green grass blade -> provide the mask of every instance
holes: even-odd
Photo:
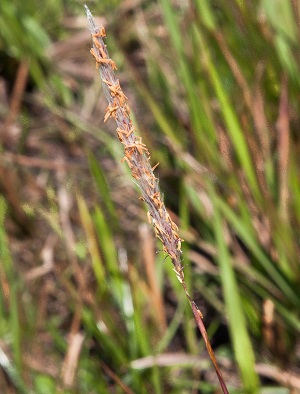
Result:
[[[81,196],[77,196],[77,201],[79,209],[82,225],[86,233],[87,242],[89,251],[91,256],[93,269],[99,290],[102,294],[106,290],[105,271],[103,261],[98,248],[94,227],[92,219],[86,204],[84,200]]]
[[[99,193],[104,203],[106,208],[110,215],[110,223],[115,230],[118,226],[118,221],[116,213],[116,209],[112,200],[110,193],[109,187],[103,170],[99,164],[95,156],[90,152],[88,154],[89,165],[95,182]]]
[[[196,31],[200,52],[205,62],[206,66],[212,85],[214,88],[220,104],[224,120],[227,126],[227,131],[229,134],[238,157],[247,177],[253,193],[256,198],[260,200],[261,197],[254,166],[250,154],[247,143],[237,117],[233,109],[228,96],[227,97],[226,91],[221,81],[221,77],[218,73],[211,58],[208,46],[205,42],[199,28]]]
[[[195,90],[195,78],[192,74],[192,68],[190,67],[190,63],[184,52],[185,47],[180,26],[179,25],[177,13],[169,0],[160,0],[164,15],[172,43],[176,53],[176,57],[179,70],[179,78],[186,91],[188,104],[191,116],[191,122],[193,127],[195,137],[200,149],[203,137],[207,133],[212,136],[215,135],[215,130],[210,120],[203,109]]]
[[[24,384],[20,374],[22,369],[21,330],[19,308],[18,285],[19,283],[18,276],[15,271],[8,245],[8,240],[5,231],[5,219],[7,208],[4,198],[0,195],[0,262],[2,266],[2,275],[6,276],[2,279],[1,283],[7,282],[8,288],[6,292],[8,295],[9,308],[8,313],[9,326],[11,341],[13,352],[13,363],[6,358],[4,353],[2,353],[2,362],[4,367],[12,378],[15,385],[23,388]],[[4,309],[4,296],[3,291],[5,290],[1,288],[1,297],[3,301],[0,306]],[[4,310],[1,310],[1,315],[4,320],[5,314],[6,314]]]
[[[0,347],[0,365],[3,370],[7,375],[13,384],[18,390],[18,394],[32,394],[31,390],[28,389],[24,383],[23,379],[18,369],[9,359]]]
[[[113,238],[109,223],[100,209],[97,206],[93,215],[98,242],[101,248],[101,250],[107,269],[107,275],[105,279],[110,287],[113,291],[114,295],[118,301],[119,305],[123,305],[124,301],[123,286],[123,281],[120,270],[118,264],[118,258],[115,244]]]
[[[256,393],[259,385],[259,380],[255,370],[255,358],[248,332],[238,286],[234,271],[230,261],[230,255],[225,242],[222,221],[219,210],[216,204],[214,206],[214,228],[218,250],[218,259],[220,270],[221,279],[229,325],[235,356],[241,376],[245,390],[250,393]]]
[[[216,202],[221,212],[232,225],[237,233],[241,238],[245,244],[251,251],[258,260],[265,271],[273,280],[284,294],[289,297],[290,302],[292,302],[295,306],[299,306],[300,301],[298,296],[291,285],[284,276],[274,265],[267,257],[261,249],[257,242],[254,238],[251,231],[249,231],[248,227],[245,227],[243,222],[239,220],[239,218],[228,206],[225,202],[218,198]]]

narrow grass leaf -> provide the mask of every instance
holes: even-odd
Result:
[[[128,361],[128,358],[125,350],[121,343],[117,339],[117,338],[108,331],[107,326],[104,326],[105,323],[101,320],[95,318],[92,311],[84,307],[82,316],[85,327],[90,337],[95,339],[99,344],[103,350],[102,351],[104,360],[108,356],[117,365],[126,365]],[[118,333],[123,335],[125,333]]]
[[[105,273],[104,265],[99,251],[97,242],[93,223],[92,218],[89,212],[86,204],[83,198],[78,194],[77,201],[82,225],[85,231],[89,250],[92,262],[94,272],[98,287],[102,294],[106,288]]]
[[[109,188],[106,177],[102,168],[99,164],[95,156],[89,151],[88,157],[90,169],[97,187],[99,193],[107,210],[110,215],[111,221],[110,219],[110,224],[115,230],[118,226],[118,221],[116,211],[116,209],[112,200]]]
[[[171,41],[176,52],[176,58],[179,69],[179,78],[186,91],[188,105],[190,110],[192,127],[194,131],[194,135],[199,146],[199,149],[201,149],[202,136],[208,133],[214,136],[214,128],[200,103],[195,90],[195,78],[192,74],[192,69],[190,66],[190,62],[184,51],[185,46],[182,37],[182,32],[179,25],[177,12],[169,0],[160,0],[161,5],[163,10]]]
[[[222,222],[219,210],[216,204],[214,206],[214,227],[218,250],[218,260],[220,268],[220,272],[226,308],[228,317],[231,336],[236,359],[244,386],[245,390],[249,390],[250,393],[255,393],[259,385],[259,380],[255,370],[255,358],[250,339],[248,333],[240,296],[235,274],[230,261],[230,255],[225,242]]]
[[[0,365],[3,370],[7,375],[13,384],[18,390],[18,394],[31,394],[31,392],[26,386],[24,382],[20,372],[3,351],[0,347]]]
[[[99,207],[96,207],[93,216],[98,241],[101,247],[101,249],[107,269],[107,275],[106,279],[107,283],[113,292],[118,301],[119,305],[124,306],[124,296],[123,292],[125,279],[123,279],[119,268],[116,247],[110,227],[110,223],[106,219]]]
[[[296,305],[299,305],[300,301],[298,296],[291,285],[286,279],[283,273],[274,266],[274,265],[268,258],[261,249],[259,245],[242,221],[240,221],[238,216],[232,211],[225,202],[218,198],[216,202],[220,210],[226,218],[233,226],[236,232],[258,260],[263,268],[274,281],[285,295],[289,297],[290,301]]]
[[[4,283],[6,282],[8,287],[6,291],[6,297],[8,297],[9,307],[9,327],[13,351],[14,365],[8,359],[8,366],[12,372],[16,369],[20,374],[22,367],[21,331],[19,311],[18,282],[19,284],[18,276],[15,271],[11,255],[9,249],[7,236],[5,230],[5,222],[4,224],[7,208],[6,200],[0,195],[0,262],[3,268],[2,274],[4,277],[1,282]],[[20,376],[15,373],[16,379],[16,385],[21,384]],[[3,318],[5,314],[3,309],[1,312]],[[1,288],[2,297],[4,298],[3,289]],[[4,357],[4,353],[2,353],[3,359]]]
[[[227,130],[230,136],[240,162],[248,179],[254,196],[260,200],[261,197],[256,176],[255,170],[247,144],[237,117],[233,109],[228,96],[227,97],[226,91],[221,81],[221,77],[218,72],[211,58],[208,46],[205,42],[199,29],[197,29],[197,35],[199,46],[199,51],[202,55],[206,65],[207,70],[219,101],[224,119],[227,126]]]

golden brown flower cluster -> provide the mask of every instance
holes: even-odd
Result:
[[[182,240],[178,234],[178,227],[172,220],[164,205],[158,186],[158,180],[152,171],[160,164],[158,163],[152,168],[150,164],[150,154],[146,146],[142,141],[141,136],[138,136],[130,118],[130,109],[126,102],[127,98],[121,88],[119,80],[115,76],[114,72],[117,68],[115,62],[110,58],[103,39],[106,35],[104,27],[97,27],[90,12],[86,6],[87,15],[90,29],[93,41],[93,47],[90,52],[96,61],[96,66],[99,70],[103,85],[104,92],[108,102],[108,106],[105,113],[104,122],[113,117],[117,125],[117,135],[120,141],[124,146],[124,157],[121,161],[126,161],[131,171],[131,173],[141,191],[142,195],[141,199],[147,204],[148,210],[148,221],[153,225],[156,235],[162,242],[164,252],[169,255],[173,263],[175,272],[179,281],[184,284],[184,277],[181,262],[181,244]]]

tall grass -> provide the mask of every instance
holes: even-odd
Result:
[[[42,9],[32,1],[12,4],[4,0],[0,20],[0,46],[5,80],[9,81],[8,98],[20,64],[28,64],[28,78],[15,123],[22,131],[16,146],[3,148],[1,156],[1,221],[0,244],[1,274],[1,365],[0,384],[3,391],[22,392],[102,393],[119,392],[150,393],[215,392],[217,385],[200,339],[196,334],[192,316],[178,290],[180,286],[159,245],[153,248],[153,234],[144,228],[144,211],[128,173],[120,162],[122,154],[108,122],[105,128],[101,122],[104,107],[102,94],[95,84],[87,86],[94,76],[93,63],[85,60],[89,45],[89,36],[82,42],[79,37],[86,30],[82,5],[47,1]],[[295,351],[300,328],[299,259],[300,190],[297,128],[299,123],[299,7],[294,1],[204,1],[174,2],[163,0],[156,2],[144,2],[132,8],[124,3],[105,2],[89,4],[93,14],[105,17],[110,35],[107,42],[120,69],[120,76],[137,115],[134,119],[150,149],[153,163],[160,162],[158,173],[166,204],[174,221],[180,225],[186,278],[189,292],[203,310],[212,342],[231,392],[254,392],[268,389],[280,393],[288,387],[282,378],[282,364],[294,389],[300,389],[295,372],[299,358]],[[14,229],[13,195],[19,198],[19,206],[36,225],[37,230],[29,242],[22,240]],[[5,181],[13,166],[18,176],[13,194]],[[54,157],[52,144],[63,150],[65,163],[60,165]],[[0,115],[2,124],[11,108],[4,100]],[[59,57],[54,55],[57,42],[67,44]],[[79,334],[83,336],[78,354],[74,349]],[[92,71],[85,80],[78,71],[82,69]]]

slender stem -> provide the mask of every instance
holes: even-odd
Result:
[[[192,301],[191,305],[196,322],[200,332],[204,340],[207,350],[212,361],[217,375],[220,383],[220,385],[224,394],[228,394],[228,390],[227,388],[220,369],[218,365],[217,361],[210,342],[208,336],[203,320],[203,317],[201,312],[198,307],[195,303],[196,302]]]

